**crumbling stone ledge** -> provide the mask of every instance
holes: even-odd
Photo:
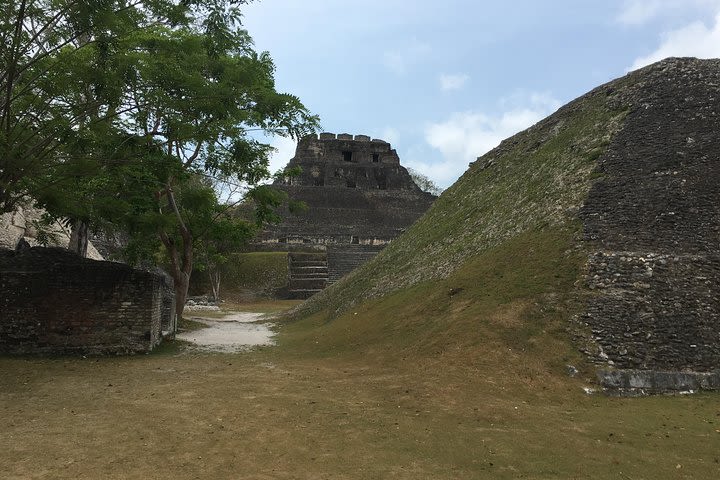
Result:
[[[623,369],[612,370],[602,369],[597,371],[597,378],[606,393],[622,396],[634,396],[650,394],[675,393],[692,393],[704,390],[720,390],[720,370],[712,372],[687,372]]]

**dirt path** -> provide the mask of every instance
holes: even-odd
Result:
[[[266,321],[273,317],[260,313],[236,312],[220,318],[211,318],[196,316],[190,318],[209,326],[203,329],[177,334],[177,339],[190,342],[195,344],[195,348],[204,351],[211,351],[229,353],[246,350],[255,346],[270,345],[274,344],[273,338],[275,334],[271,328],[275,325]]]

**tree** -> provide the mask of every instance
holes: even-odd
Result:
[[[273,78],[274,66],[268,54],[252,52],[249,36],[244,31],[212,30],[201,34],[190,29],[158,28],[137,37],[131,98],[134,107],[127,121],[135,134],[147,139],[154,146],[161,146],[184,174],[200,172],[210,176],[228,178],[234,182],[253,185],[269,176],[267,159],[272,147],[258,142],[248,135],[248,129],[259,129],[300,138],[316,128],[317,118],[309,114],[296,97],[276,92]],[[158,234],[169,255],[171,272],[176,284],[177,312],[182,314],[193,266],[193,244],[195,233],[181,212],[176,197],[176,188],[182,180],[178,174],[168,174],[157,194],[160,211],[174,214],[175,224],[170,228],[165,224],[159,226]]]
[[[117,51],[120,40],[131,33],[155,24],[176,24],[186,18],[188,9],[184,2],[177,3],[170,0],[133,1],[109,0],[0,0],[0,126],[0,212],[12,211],[17,203],[28,197],[35,198],[47,188],[60,184],[78,171],[72,164],[85,161],[75,156],[74,147],[86,143],[99,134],[106,120],[116,118],[123,113],[120,107],[122,93],[121,58]],[[54,176],[43,175],[53,169]]]
[[[444,191],[434,183],[430,178],[423,174],[411,168],[407,168],[408,172],[410,175],[414,183],[423,191],[438,196]]]
[[[124,2],[120,1],[22,0],[19,5],[7,2],[4,12],[10,21],[0,31],[10,46],[4,49],[7,70],[1,85],[5,107],[0,118],[6,127],[0,141],[0,155],[6,159],[0,171],[0,209],[8,210],[24,196],[31,196],[57,216],[69,217],[81,225],[90,223],[127,228],[134,234],[133,245],[154,244],[147,236],[150,229],[165,248],[176,287],[177,313],[182,315],[193,264],[198,221],[190,222],[190,203],[182,204],[179,195],[186,181],[198,174],[229,179],[236,183],[253,185],[269,175],[267,168],[271,147],[254,140],[250,132],[257,130],[299,138],[316,129],[318,121],[295,96],[277,92],[274,85],[274,65],[268,53],[257,53],[247,32],[240,29],[240,1],[215,0]],[[252,192],[260,199],[267,197],[262,188]],[[137,252],[150,250],[137,247]]]

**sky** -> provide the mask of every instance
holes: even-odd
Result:
[[[534,124],[564,104],[598,86],[635,69],[670,56],[720,57],[720,0],[411,0],[260,0],[244,6],[244,26],[253,38],[258,51],[269,51],[276,64],[276,88],[298,96],[308,109],[321,117],[322,132],[363,134],[389,141],[398,152],[402,164],[428,176],[443,189],[452,184],[476,158],[499,144],[502,140]],[[271,170],[279,170],[294,156],[295,143],[281,137],[271,140],[277,151],[271,161]]]

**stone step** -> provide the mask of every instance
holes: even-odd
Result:
[[[289,283],[289,290],[323,289],[327,286],[327,281],[326,277],[321,279],[291,279]]]
[[[288,255],[291,262],[306,261],[321,261],[325,262],[327,257],[325,253],[310,253],[290,252]]]
[[[322,261],[306,261],[302,260],[304,261],[292,261],[290,262],[290,266],[291,268],[296,267],[318,267],[327,266],[327,262],[326,260]]]
[[[302,290],[288,290],[288,299],[298,299],[298,300],[310,298],[313,295],[323,290],[321,289],[306,289]]]
[[[291,267],[290,270],[291,275],[294,274],[312,274],[316,273],[320,274],[323,273],[327,273],[328,269],[327,265],[322,267]]]
[[[328,284],[328,262],[326,253],[290,252],[288,256],[289,271],[290,277],[288,288],[288,298],[295,299],[306,299],[318,292],[323,290]]]
[[[302,271],[297,272],[290,272],[290,279],[297,278],[327,278],[329,272],[325,271],[324,272],[308,271],[310,272]]]
[[[331,274],[326,270],[320,272],[290,272],[290,278],[324,278]]]

